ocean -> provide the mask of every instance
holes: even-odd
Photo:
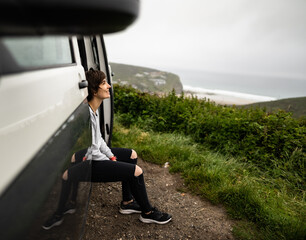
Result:
[[[201,71],[175,69],[171,71],[178,75],[183,85],[183,89],[199,93],[214,94],[219,94],[244,98],[255,99],[258,101],[269,101],[287,98],[302,97],[306,96],[306,76],[304,79],[294,78],[278,77],[251,75],[218,73]]]

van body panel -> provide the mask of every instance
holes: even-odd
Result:
[[[53,213],[56,210],[61,191],[61,184],[62,174],[66,168],[70,165],[72,154],[89,146],[91,142],[91,136],[88,105],[83,103],[75,108],[76,109],[60,126],[39,151],[32,158],[6,190],[1,196],[0,203],[0,210],[1,214],[0,223],[0,239],[51,239],[79,239],[84,228],[84,224],[87,207],[91,186],[91,182],[84,182],[80,183],[77,200],[77,211],[73,216],[65,217],[67,222],[62,224],[62,228],[46,231],[41,227],[44,223]],[[90,176],[91,171],[88,171],[88,176]]]
[[[27,165],[29,161],[44,145],[68,116],[74,111],[87,95],[87,89],[78,89],[78,82],[85,78],[83,67],[79,65],[73,66],[29,72],[4,76],[0,78],[0,115],[6,117],[1,117],[0,128],[0,143],[2,156],[0,161],[2,166],[7,170],[0,175],[0,194],[4,191],[6,185],[15,178],[20,171]]]

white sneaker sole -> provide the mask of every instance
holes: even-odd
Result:
[[[76,209],[71,209],[69,210],[68,210],[62,214],[72,214],[76,212]]]
[[[169,219],[165,221],[157,221],[152,219],[144,218],[141,216],[140,215],[139,219],[141,222],[146,223],[152,223],[161,224],[165,224],[171,221],[172,218]]]
[[[121,209],[120,207],[119,211],[121,214],[125,214],[126,215],[136,213],[141,213],[141,211],[130,209]]]
[[[62,218],[61,220],[48,227],[42,226],[43,229],[48,230],[56,226],[58,226],[62,224],[63,220]]]

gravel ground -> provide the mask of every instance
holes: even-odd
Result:
[[[179,175],[175,174],[170,174],[167,168],[152,164],[139,159],[138,165],[143,168],[148,195],[152,205],[163,211],[170,213],[172,216],[172,221],[166,225],[146,224],[139,221],[139,214],[123,215],[118,212],[119,206],[121,199],[121,183],[93,183],[91,199],[89,204],[88,215],[83,239],[92,240],[103,240],[116,239],[120,240],[133,239],[199,239],[203,240],[208,239],[217,240],[234,239],[231,231],[234,224],[227,215],[223,207],[219,205],[214,205],[209,202],[189,193],[184,185],[183,181]]]

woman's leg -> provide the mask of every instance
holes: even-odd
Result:
[[[71,167],[77,164],[82,162],[85,155],[87,151],[87,149],[84,149],[79,151],[74,154],[73,155],[71,161]],[[74,181],[72,184],[72,190],[71,199],[71,203],[75,204],[76,202],[77,195],[78,191],[79,181]]]
[[[133,164],[136,165],[137,163],[137,153],[133,149],[121,148],[111,148],[111,150],[117,158],[117,161],[120,161]],[[129,181],[122,181],[122,199],[124,203],[130,202],[133,198],[130,187],[130,185]]]
[[[65,171],[62,177],[62,187],[59,201],[58,206],[56,213],[60,215],[64,212],[68,199],[70,195],[71,189],[72,187],[71,203],[75,204],[77,195],[78,187],[80,181],[88,181],[91,179],[86,175],[90,172],[89,168],[88,161],[83,162],[82,160],[86,153],[88,149],[84,149],[79,151],[72,155],[71,162],[71,167]],[[118,157],[118,161],[120,161],[131,164],[136,165],[137,161],[137,155],[135,151],[131,149],[121,148],[113,148],[112,150],[114,154]],[[133,199],[133,197],[131,193],[130,184],[128,180],[122,181],[123,197],[123,201],[129,201]],[[94,171],[91,173],[94,174]]]
[[[82,149],[84,150],[79,151],[74,154],[73,155],[71,159],[71,166],[63,173],[62,178],[62,187],[60,195],[60,197],[58,205],[56,212],[58,214],[63,214],[72,188],[72,191],[71,201],[74,205],[75,204],[77,195],[78,187],[80,180],[85,180],[89,181],[91,179],[86,175],[91,172],[90,171],[89,166],[89,162],[83,162],[82,159],[85,155],[87,151],[87,149]]]
[[[128,189],[132,194],[140,206],[142,211],[141,215],[139,219],[145,223],[150,223],[165,224],[172,220],[172,216],[166,213],[161,212],[157,209],[151,206],[148,198],[144,180],[143,171],[138,165],[135,165],[134,175],[126,180],[122,180],[123,183],[123,195],[125,190],[124,189]],[[128,152],[122,157],[123,161],[131,165],[132,159],[137,159],[137,153],[133,150],[129,150],[129,153],[127,150],[118,150],[117,156],[115,153],[116,149],[111,151],[116,155],[119,160],[120,158],[119,152]],[[130,209],[123,209],[129,213],[130,212],[126,210],[132,210]],[[128,185],[124,185],[126,182]],[[130,158],[127,157],[130,156]],[[114,171],[109,171],[112,172]]]
[[[143,212],[149,212],[152,208],[148,199],[148,198],[144,181],[142,169],[136,165],[124,162],[116,161],[109,161],[92,161],[92,182],[105,182],[128,181],[130,184],[130,189],[135,199],[140,206]]]
[[[79,181],[91,181],[89,174],[91,169],[90,161],[84,161],[79,162],[77,156],[84,154],[85,156],[86,151],[84,150],[72,155],[72,162],[70,167],[63,173],[62,178],[62,183],[60,195],[58,205],[56,210],[54,214],[44,223],[42,227],[47,230],[53,227],[61,224],[63,220],[63,213],[73,213],[75,210],[74,206],[67,208],[66,204],[69,197],[71,191],[71,187],[73,188],[72,199],[75,201],[77,193],[77,185]]]
[[[135,172],[135,174],[131,181],[129,182],[131,187],[131,191],[138,204],[139,204],[143,212],[147,213],[147,212],[151,211],[152,207],[150,203],[148,198],[145,184],[144,180],[143,171],[138,165],[136,165]]]

